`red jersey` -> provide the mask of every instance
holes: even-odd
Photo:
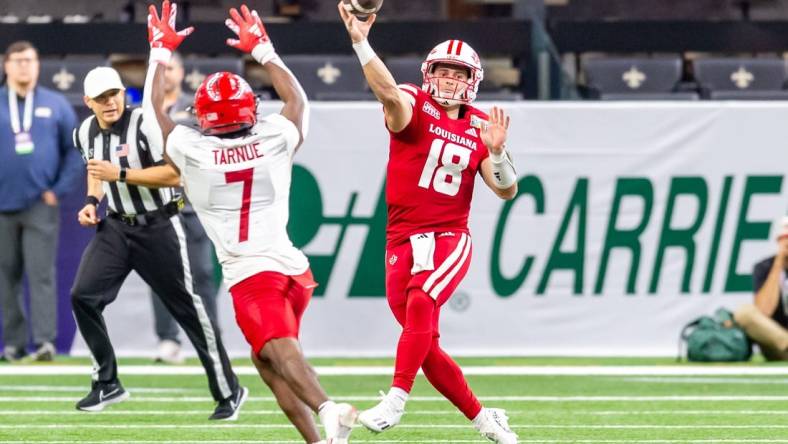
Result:
[[[413,116],[407,127],[398,133],[390,133],[390,151],[387,169],[386,200],[388,207],[387,243],[393,246],[405,241],[413,234],[432,231],[453,231],[468,232],[468,219],[476,175],[483,160],[490,154],[480,137],[482,122],[489,120],[486,114],[470,106],[463,106],[458,120],[449,118],[442,107],[422,89],[410,84],[403,84],[398,87],[412,98]]]

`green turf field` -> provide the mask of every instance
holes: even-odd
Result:
[[[469,381],[486,406],[507,408],[512,426],[524,443],[638,443],[683,443],[687,442],[724,443],[788,442],[788,375],[647,375],[623,374],[611,376],[568,375],[470,376]],[[249,443],[301,442],[260,381],[252,375],[241,375],[242,383],[250,388],[251,396],[236,423],[217,423],[206,421],[213,408],[203,376],[179,375],[122,375],[122,381],[133,397],[98,414],[74,411],[74,402],[88,390],[89,376],[27,375],[0,375],[0,442],[83,443]],[[449,403],[439,399],[437,394],[420,376],[401,426],[376,437],[362,428],[355,430],[350,442],[401,443],[460,443],[485,442]],[[534,366],[560,365],[587,368],[617,365],[655,367],[675,364],[671,359],[604,359],[503,358],[462,360],[463,365]],[[389,376],[325,376],[320,379],[332,397],[349,400],[362,409],[374,405],[377,391],[388,387]],[[389,365],[391,360],[318,360],[312,361],[317,365]],[[779,365],[757,362],[732,368],[781,369]],[[55,364],[86,364],[84,359],[62,359]],[[122,365],[148,364],[148,360],[124,360]],[[249,365],[243,360],[236,360],[238,367]],[[0,370],[14,367],[5,363]]]

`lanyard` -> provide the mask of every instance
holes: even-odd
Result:
[[[8,91],[9,103],[9,108],[11,124],[14,134],[19,134],[24,128],[24,132],[29,132],[32,125],[33,103],[33,90],[29,91],[25,98],[25,101],[23,113],[23,127],[20,127],[18,104],[17,94],[10,86]]]

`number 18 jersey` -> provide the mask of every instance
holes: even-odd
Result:
[[[228,288],[255,274],[265,271],[273,271],[288,275],[300,275],[309,268],[307,257],[291,243],[286,230],[289,214],[289,197],[293,155],[301,136],[294,124],[278,113],[266,117],[258,116],[258,122],[245,137],[229,139],[203,135],[199,130],[178,124],[167,139],[167,153],[175,165],[179,168],[186,193],[215,248]]]
[[[463,106],[459,119],[451,119],[434,99],[420,88],[410,84],[403,84],[398,87],[407,94],[413,109],[413,116],[407,127],[398,133],[390,132],[390,149],[387,169],[386,200],[388,207],[387,242],[391,247],[407,240],[413,234],[434,231],[451,231],[468,232],[467,224],[476,175],[482,162],[490,154],[480,138],[481,126],[488,118],[486,114],[470,106]]]

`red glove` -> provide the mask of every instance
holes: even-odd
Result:
[[[176,50],[183,40],[194,31],[194,27],[190,27],[178,32],[175,31],[175,26],[177,11],[177,4],[170,4],[169,0],[164,0],[162,7],[162,13],[160,18],[154,5],[149,5],[148,26],[148,39],[152,50],[160,48],[168,51],[171,53]]]
[[[237,35],[239,39],[227,39],[226,43],[230,46],[250,54],[259,45],[263,45],[271,43],[263,24],[256,10],[250,11],[246,5],[241,5],[241,14],[234,8],[229,9],[231,18],[226,19],[225,23],[227,27]]]

